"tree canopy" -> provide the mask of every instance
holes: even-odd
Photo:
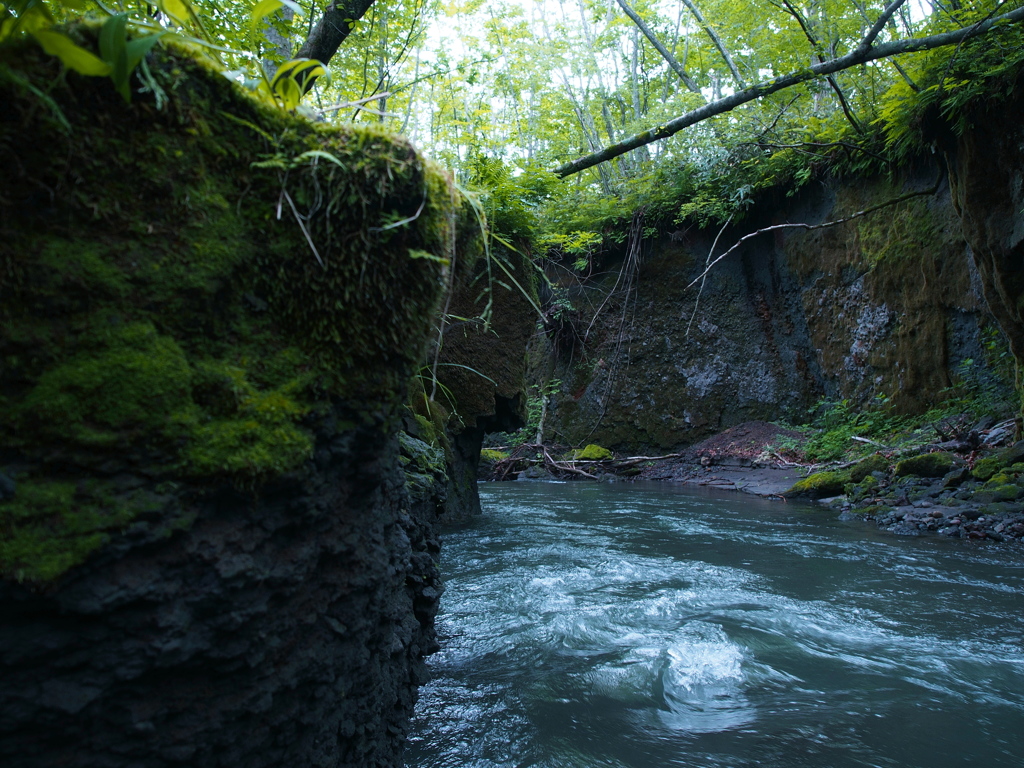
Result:
[[[597,226],[646,194],[661,216],[722,221],[742,211],[758,188],[784,182],[798,187],[825,161],[881,169],[898,155],[914,149],[921,112],[936,104],[949,113],[979,93],[989,79],[1016,71],[1024,57],[1023,0],[491,0],[156,0],[8,0],[2,11],[0,42],[27,33],[72,69],[111,76],[123,96],[130,97],[129,75],[151,45],[174,38],[188,41],[225,66],[234,78],[264,92],[286,108],[304,107],[310,115],[326,121],[375,121],[406,134],[468,182],[485,188],[507,234],[526,227],[541,204],[546,224],[567,230]],[[100,55],[68,49],[53,23],[78,14],[125,19],[129,32],[113,30]]]

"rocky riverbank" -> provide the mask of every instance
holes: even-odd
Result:
[[[959,444],[946,446],[924,445],[890,452],[880,451],[857,461],[814,472],[799,468],[772,451],[780,437],[792,437],[793,431],[763,422],[751,422],[736,427],[696,445],[677,458],[652,464],[641,475],[646,478],[740,490],[760,495],[815,500],[838,511],[842,519],[860,519],[899,535],[919,535],[931,532],[951,537],[1006,542],[1024,540],[1024,440],[1005,446]],[[1005,434],[992,438],[1003,442]]]
[[[846,494],[829,500],[830,505],[841,510],[842,519],[863,519],[899,535],[916,535],[932,532],[951,537],[1000,541],[1022,541],[1024,534],[1024,440],[1011,446],[969,463],[962,457],[940,451],[928,453],[897,463],[891,472],[875,471],[864,477],[860,483],[847,485]],[[912,462],[923,468],[922,475],[914,474],[906,465]],[[948,466],[948,470],[938,477],[938,470]],[[928,463],[937,468],[929,472]]]
[[[487,479],[549,479],[650,480],[736,490],[764,497],[811,500],[835,510],[842,519],[860,519],[899,535],[936,534],[960,538],[1007,542],[1024,540],[1024,440],[1007,446],[1009,432],[985,434],[996,443],[924,445],[875,452],[865,457],[825,468],[803,465],[780,456],[778,445],[805,438],[800,432],[768,422],[756,421],[741,424],[674,454],[642,460],[610,456],[601,460],[550,459],[561,454],[553,447],[546,447],[544,461],[517,468],[506,461],[497,471],[483,476]]]

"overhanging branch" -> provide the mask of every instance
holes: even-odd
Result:
[[[553,169],[555,175],[564,178],[648,144],[671,136],[686,128],[713,117],[730,111],[744,104],[804,82],[873,61],[902,54],[955,45],[987,33],[998,26],[1024,21],[1024,7],[966,28],[920,38],[911,38],[874,45],[862,45],[850,53],[747,88],[729,96],[710,103],[667,122],[644,131],[616,144]]]

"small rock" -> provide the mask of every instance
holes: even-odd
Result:
[[[902,522],[892,526],[888,530],[897,535],[912,536],[919,536],[920,532],[916,525],[910,523]]]

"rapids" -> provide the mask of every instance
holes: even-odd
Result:
[[[1016,545],[988,545],[936,537],[897,537],[861,523],[843,522],[817,507],[657,485],[564,483],[509,483],[481,485],[484,516],[444,536],[442,569],[447,585],[438,622],[443,649],[430,662],[433,678],[422,690],[406,760],[410,768],[585,767],[650,768],[657,766],[806,768],[943,768],[955,766],[1018,768],[1024,764],[1024,552]]]

